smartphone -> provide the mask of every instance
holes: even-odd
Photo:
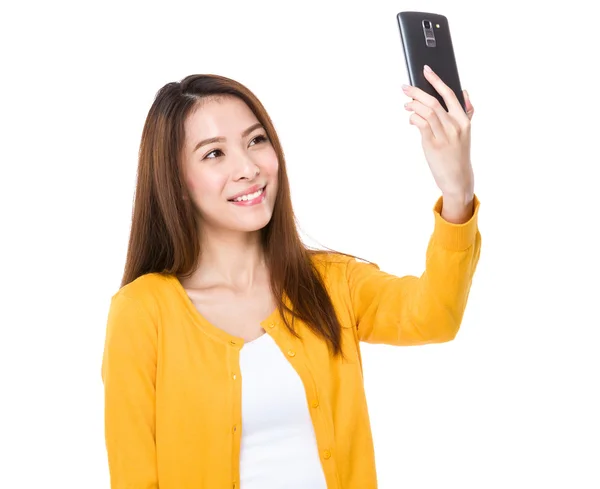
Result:
[[[404,11],[397,14],[397,18],[406,66],[410,84],[419,88],[436,98],[447,111],[448,109],[442,97],[426,79],[423,70],[425,64],[429,65],[432,69],[454,92],[462,107],[466,111],[465,101],[463,95],[452,42],[448,20],[445,16],[439,14],[413,11]]]

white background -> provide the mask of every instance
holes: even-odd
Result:
[[[103,428],[103,394],[100,369],[109,299],[118,288],[126,252],[140,136],[146,114],[159,87],[193,73],[221,74],[241,81],[261,99],[276,125],[286,154],[296,213],[307,241],[362,256],[397,274],[421,274],[433,220],[432,207],[439,194],[422,153],[418,128],[409,125],[401,85],[408,81],[395,17],[402,9],[438,12],[448,16],[463,87],[468,89],[476,110],[472,130],[472,156],[481,211],[482,252],[461,331],[453,343],[407,348],[363,345],[366,384],[381,488],[600,488],[599,313],[598,163],[599,118],[597,16],[577,0],[551,7],[549,2],[504,1],[499,4],[456,2],[306,2],[64,2],[5,3],[0,13],[2,54],[0,176],[2,284],[0,315],[0,486],[13,489],[47,487],[96,489],[109,487]]]

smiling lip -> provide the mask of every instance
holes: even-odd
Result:
[[[235,205],[240,206],[253,206],[261,203],[265,200],[266,190],[266,184],[264,187],[258,186],[250,187],[253,189],[257,187],[255,191],[245,192],[239,196],[246,195],[249,193],[253,193],[261,189],[263,189],[260,195],[250,200],[245,200],[237,201],[231,200],[230,202]]]
[[[251,194],[257,191],[266,186],[267,185],[260,185],[256,184],[249,188],[244,191],[237,194],[233,196],[227,200],[232,201],[237,198],[246,195]]]

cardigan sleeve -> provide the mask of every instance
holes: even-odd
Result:
[[[460,327],[465,309],[472,281],[480,257],[481,237],[477,222],[480,201],[475,195],[473,214],[467,222],[460,224],[451,223],[441,218],[442,196],[434,205],[434,229],[427,247],[425,272],[419,277],[410,275],[396,276],[381,271],[377,265],[352,259],[347,262],[346,275],[359,340],[370,343],[380,343],[394,345],[415,345],[446,342],[454,339]]]
[[[105,437],[111,484],[111,489],[158,489],[156,462],[155,427],[155,394],[157,335],[157,328],[150,315],[137,300],[118,292],[112,297],[108,317],[102,365],[102,378],[104,386],[105,404]]]

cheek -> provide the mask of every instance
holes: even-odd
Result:
[[[189,175],[187,179],[187,186],[197,202],[201,201],[205,201],[215,197],[220,197],[226,184],[226,177],[215,172],[205,171],[198,171],[197,173]]]
[[[263,165],[264,170],[271,176],[276,179],[277,177],[279,165],[277,156],[274,151],[271,157],[264,160]]]
[[[192,178],[190,178],[189,175],[186,179],[186,184],[191,194],[195,193],[196,187],[195,180]]]

